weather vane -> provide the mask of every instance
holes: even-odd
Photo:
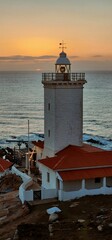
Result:
[[[61,43],[59,43],[60,48],[59,46],[60,49],[61,47],[62,51],[64,51],[65,48],[66,50],[65,44],[67,43],[64,43],[63,39]]]

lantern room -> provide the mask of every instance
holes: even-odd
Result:
[[[60,54],[60,55],[55,64],[55,72],[58,73],[70,73],[71,71],[71,64],[68,58],[67,57],[65,52],[63,50]]]

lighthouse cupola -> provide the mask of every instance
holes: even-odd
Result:
[[[64,42],[63,42],[61,43],[60,43],[62,50],[60,54],[59,55],[58,59],[56,60],[55,67],[55,71],[57,79],[66,80],[70,80],[70,75],[69,75],[71,72],[71,64],[68,58],[67,57],[66,53],[64,51],[65,47],[64,46]]]
[[[55,72],[58,73],[70,73],[71,71],[71,64],[68,58],[67,57],[65,52],[63,50],[60,54],[60,55],[55,64]]]

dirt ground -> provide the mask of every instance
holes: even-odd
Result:
[[[100,240],[112,240],[112,196],[102,196],[104,195],[97,196],[85,197],[72,201],[62,202],[56,201],[39,201],[37,200],[27,206],[22,206],[20,201],[17,195],[17,192],[13,192],[11,196],[11,193],[4,196],[0,196],[0,240],[10,240],[14,239],[27,240],[48,240],[46,239],[54,240],[58,239],[63,240],[96,240],[97,238]],[[49,216],[46,211],[49,207],[50,208],[54,206],[60,207],[61,211],[58,215],[58,220],[53,222],[49,222]],[[4,213],[6,217],[4,219]]]

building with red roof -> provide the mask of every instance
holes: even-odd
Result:
[[[47,198],[58,197],[58,199],[63,201],[87,195],[108,194],[112,194],[112,151],[105,151],[101,149],[85,144],[84,143],[82,147],[76,146],[72,146],[70,145],[61,151],[57,153],[54,157],[46,158],[39,160],[40,166],[40,170],[42,173],[42,183],[45,185],[42,189],[42,199]]]
[[[55,73],[44,73],[42,76],[42,82],[44,86],[44,112],[45,138],[43,143],[38,142],[36,143],[39,167],[42,175],[41,197],[42,199],[53,198],[57,198],[62,201],[73,199],[88,195],[108,194],[112,194],[112,151],[106,151],[83,143],[83,87],[86,82],[84,73],[71,73],[71,64],[64,51],[64,43],[62,43],[62,51],[55,65]]]

